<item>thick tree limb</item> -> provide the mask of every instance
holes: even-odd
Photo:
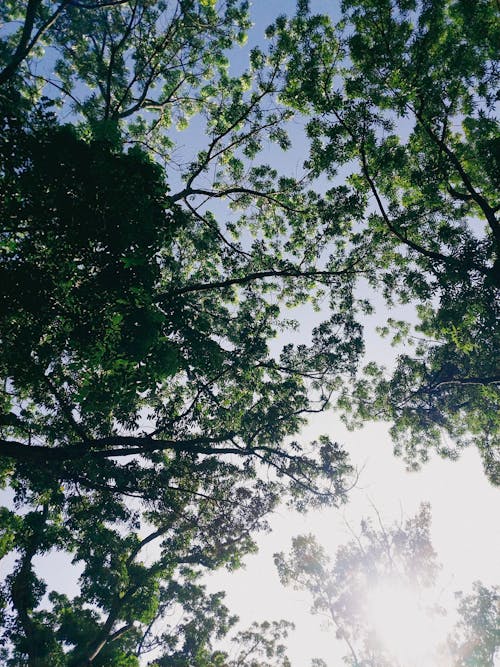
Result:
[[[72,445],[67,445],[56,447],[30,445],[19,442],[0,439],[0,456],[31,463],[63,462],[85,458],[91,460],[145,454],[158,451],[169,450],[179,452],[205,454],[244,454],[248,450],[236,446],[230,447],[218,447],[217,445],[229,440],[234,434],[228,433],[217,438],[203,437],[179,440],[154,439],[148,436],[115,436],[81,441]]]

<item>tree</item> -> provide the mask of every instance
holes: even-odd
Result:
[[[416,517],[398,525],[387,528],[381,523],[378,530],[367,520],[362,520],[360,536],[339,548],[332,564],[326,552],[311,535],[294,537],[291,553],[287,559],[282,552],[274,557],[282,583],[298,589],[306,589],[311,595],[313,600],[312,611],[325,616],[334,630],[336,638],[344,642],[348,652],[345,658],[347,664],[357,667],[371,664],[392,665],[395,657],[391,652],[391,646],[385,646],[374,631],[369,612],[370,592],[389,582],[396,587],[429,587],[434,583],[439,567],[430,539],[430,512],[428,506],[422,506]]]
[[[498,484],[499,347],[500,225],[498,218],[499,150],[498,120],[495,116],[495,92],[498,87],[498,37],[497,4],[490,0],[463,1],[351,0],[344,3],[341,21],[335,26],[327,16],[308,16],[305,2],[294,20],[279,19],[270,29],[282,54],[289,53],[282,98],[291,106],[315,117],[309,121],[310,153],[308,164],[313,176],[349,173],[345,185],[363,201],[367,210],[363,221],[356,217],[346,234],[357,253],[373,260],[366,276],[378,295],[382,293],[389,308],[408,303],[416,306],[416,327],[393,317],[383,332],[387,336],[393,327],[395,343],[405,342],[405,352],[399,355],[391,376],[372,363],[354,386],[346,388],[339,407],[357,424],[371,418],[391,421],[396,453],[404,454],[411,467],[427,459],[432,447],[445,456],[456,456],[461,447],[474,443],[479,448],[489,480]]]
[[[327,113],[351,114],[359,137],[337,121],[342,160],[361,157],[361,177],[319,196],[304,180],[281,175],[260,160],[259,150],[270,141],[283,150],[291,144],[285,127],[293,112],[280,102],[326,111],[321,78],[329,69],[330,47],[320,46],[329,21],[308,16],[303,2],[288,34],[286,19],[276,22],[269,51],[252,49],[248,69],[230,75],[226,53],[244,38],[249,23],[247,2],[116,0],[94,2],[30,0],[24,5],[8,1],[0,10],[3,42],[0,48],[1,164],[0,300],[1,369],[0,416],[1,480],[13,493],[13,504],[3,510],[2,553],[17,559],[3,589],[5,625],[4,659],[14,664],[135,665],[144,647],[157,646],[164,663],[226,660],[214,653],[211,637],[229,623],[220,599],[207,596],[196,581],[202,571],[222,566],[236,567],[254,546],[252,535],[266,527],[265,516],[282,500],[301,510],[320,504],[335,504],[344,500],[352,470],[341,446],[325,437],[307,447],[294,439],[308,415],[326,409],[332,395],[355,373],[364,346],[358,314],[371,308],[355,291],[359,275],[390,290],[394,267],[401,265],[405,283],[412,285],[425,260],[436,259],[448,270],[434,278],[444,296],[455,261],[435,258],[447,248],[406,256],[382,212],[362,230],[372,169],[379,159],[375,92],[366,112],[354,93]],[[452,189],[472,196],[444,216],[449,228],[442,243],[463,259],[468,272],[457,293],[481,282],[473,321],[475,345],[492,342],[493,318],[486,299],[496,288],[490,235],[479,240],[469,259],[455,225],[459,210],[483,212],[490,190],[475,198],[446,150]],[[468,414],[467,433],[479,433],[486,462],[494,471],[493,439],[497,422],[485,399],[496,400],[496,388],[472,378],[496,379],[477,365],[457,309],[458,333],[441,334],[441,347],[422,351],[426,363],[439,363],[438,351],[467,357],[476,374],[439,382],[439,390],[476,392],[459,410]],[[51,590],[47,603],[37,558],[54,550],[66,551],[83,569],[79,593],[71,599]],[[285,345],[280,354],[271,354],[270,341],[281,331],[295,329],[284,309],[310,301],[318,309],[326,293],[330,296],[330,311],[312,333],[310,345]],[[158,629],[155,618],[178,604],[188,615],[175,644],[172,629]],[[431,309],[430,278],[410,293],[429,309],[422,322],[447,321],[442,305]],[[179,158],[179,133],[193,117],[193,153]],[[374,404],[395,405],[374,369]],[[412,188],[410,151],[393,201]],[[355,409],[364,417],[369,389],[361,380],[355,387]],[[488,123],[482,123],[477,135],[483,156],[491,149]],[[311,176],[321,173],[322,145],[313,142]],[[389,160],[379,189],[383,206],[391,195]],[[295,81],[294,72],[311,56],[314,76]],[[442,141],[460,156],[468,144],[445,133]],[[415,439],[417,408],[407,416]],[[317,140],[323,129],[313,120],[310,132]],[[362,68],[353,51],[352,79]],[[269,650],[286,665],[271,636]],[[458,416],[447,431],[459,436]],[[397,283],[394,289],[402,300],[407,289]],[[315,65],[316,49],[324,60]]]
[[[458,594],[460,619],[448,641],[450,650],[457,667],[490,665],[494,665],[500,649],[500,592],[497,586],[489,588],[479,582],[475,582],[473,591],[470,595]]]
[[[498,631],[498,591],[496,587],[488,588],[477,581],[471,595],[458,594],[458,619],[451,628],[440,627],[439,621],[452,609],[445,609],[438,602],[438,593],[433,591],[441,567],[430,539],[430,507],[422,505],[416,517],[386,527],[378,515],[378,528],[365,518],[361,523],[361,530],[352,541],[340,546],[332,560],[311,534],[294,538],[291,552],[288,557],[281,553],[274,556],[282,583],[306,591],[312,596],[312,612],[327,618],[337,640],[343,642],[346,652],[344,662],[355,667],[427,664],[476,665],[483,667],[493,667],[496,653],[500,647]]]
[[[3,421],[21,438],[46,438],[51,450],[20,446],[24,442],[4,441],[2,450],[14,459],[68,461],[95,447],[94,458],[134,454],[134,441],[115,439],[113,423],[136,429],[139,411],[150,407],[153,434],[145,448],[176,448],[173,439],[154,445],[152,439],[192,418],[222,417],[229,399],[232,403],[231,426],[217,418],[199,442],[187,442],[180,447],[200,447],[204,454],[239,434],[236,416],[263,410],[261,417],[247,414],[253,430],[242,449],[235,445],[226,453],[249,455],[256,438],[265,441],[267,410],[278,440],[283,433],[276,418],[285,403],[296,428],[302,412],[312,408],[304,391],[304,378],[317,383],[319,404],[324,404],[339,373],[352,368],[361,351],[360,330],[349,313],[334,316],[330,322],[346,334],[345,338],[324,326],[316,331],[312,351],[285,349],[281,364],[268,358],[265,341],[274,335],[279,310],[264,293],[298,303],[308,299],[316,283],[334,284],[356,273],[356,266],[335,253],[321,270],[314,265],[322,230],[305,242],[301,206],[316,199],[288,178],[275,183],[274,172],[263,165],[249,169],[248,178],[257,189],[244,188],[239,157],[254,155],[264,133],[287,145],[280,124],[288,112],[277,114],[263,108],[265,98],[272,101],[278,64],[253,51],[251,71],[229,80],[221,51],[232,43],[234,27],[246,26],[245,10],[232,2],[216,11],[210,2],[174,4],[170,7],[121,3],[91,6],[63,3],[43,32],[43,39],[63,55],[57,69],[76,71],[77,81],[68,80],[64,95],[77,88],[83,99],[77,109],[86,121],[77,128],[59,127],[42,112],[12,110],[12,81],[24,77],[15,107],[29,106],[38,74],[32,74],[37,55],[32,48],[19,61],[7,56],[3,187],[10,195],[3,202],[5,218],[3,268],[6,279],[6,302],[15,289],[19,297],[5,308],[10,339],[4,372],[8,378]],[[173,116],[183,108],[185,97],[168,97],[151,110],[148,94],[131,114],[109,110],[109,100],[121,97],[103,86],[125,85],[130,94],[145,69],[137,61],[161,58],[144,85],[158,87],[168,72],[185,73],[186,65],[177,50],[182,47],[202,70],[193,69],[181,83],[205,110],[210,144],[189,167],[179,192],[167,194],[166,174],[139,149],[133,137],[151,135],[132,114],[148,109],[158,122],[150,132],[160,141]],[[191,198],[238,195],[235,204],[251,211],[223,224]],[[34,396],[43,413],[38,431],[33,419],[24,422],[7,404]],[[164,30],[181,38],[181,45],[162,34],[165,48],[147,46],[153,51],[146,59],[144,33],[157,37],[160,11]],[[255,217],[255,241],[247,247],[226,237],[226,228],[237,234],[248,229],[248,217]],[[223,165],[211,190],[194,186],[213,162]],[[207,56],[196,38],[201,25],[220,40]],[[6,41],[7,47],[38,25],[26,15],[20,37],[14,30]],[[264,377],[268,396],[260,402],[253,392]],[[37,1],[30,6],[40,22],[46,8]],[[24,302],[31,301],[31,320],[25,321]],[[256,91],[245,92],[255,69]],[[76,437],[80,444],[70,452],[65,446]],[[32,285],[42,273],[48,284]],[[46,154],[52,182],[46,183]],[[103,42],[98,49],[94,43],[100,30]],[[146,232],[140,239],[134,235],[139,226]],[[349,298],[349,280],[341,291]],[[83,19],[93,20],[91,32]],[[43,58],[35,69],[44,69]],[[252,386],[251,397],[243,387]]]
[[[1,54],[1,247],[1,477],[13,493],[13,503],[3,509],[2,556],[10,554],[14,566],[4,583],[4,662],[14,665],[136,665],[145,647],[156,646],[167,664],[203,664],[212,659],[212,635],[223,634],[229,617],[219,598],[207,596],[196,582],[202,571],[222,566],[235,567],[254,546],[253,534],[266,528],[265,516],[282,500],[304,510],[317,504],[336,504],[344,499],[352,470],[341,446],[325,437],[307,448],[292,439],[308,415],[324,408],[342,373],[351,373],[362,350],[361,331],[348,308],[314,330],[310,347],[287,345],[278,359],[268,348],[278,329],[295,326],[283,319],[278,303],[298,304],[321,296],[319,287],[338,284],[348,304],[357,265],[339,251],[317,268],[315,254],[331,240],[320,216],[305,224],[320,198],[263,164],[243,164],[254,158],[266,137],[285,147],[288,141],[281,125],[290,113],[276,107],[275,82],[280,65],[254,50],[250,70],[231,79],[224,54],[248,23],[245,3],[178,2],[48,3],[34,0],[23,9],[11,3],[0,10],[8,24]],[[208,143],[178,175],[175,171],[172,123],[202,110]],[[48,590],[38,569],[39,558],[56,550],[65,552],[82,568],[78,593],[72,597]],[[187,620],[177,629],[157,629],[156,618],[175,608],[184,608]],[[220,222],[204,201],[228,197],[237,210]],[[62,121],[70,99],[72,123]],[[207,172],[216,165],[217,177],[207,183]]]

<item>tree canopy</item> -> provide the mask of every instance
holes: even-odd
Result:
[[[244,169],[242,160],[254,157],[265,137],[287,147],[282,124],[289,111],[277,107],[274,81],[279,66],[253,51],[250,69],[238,77],[229,77],[224,51],[236,42],[248,23],[246,3],[229,2],[217,9],[208,2],[83,4],[63,2],[59,5],[34,1],[21,13],[11,4],[1,10],[17,29],[7,30],[2,53],[2,230],[1,269],[2,393],[2,479],[13,492],[13,507],[3,508],[2,554],[16,554],[15,567],[4,583],[4,659],[8,664],[133,665],[151,644],[168,664],[206,664],[212,633],[223,635],[228,613],[218,599],[206,596],[196,581],[202,570],[238,566],[243,555],[255,549],[253,534],[266,528],[266,516],[281,499],[302,510],[315,505],[343,502],[352,472],[345,451],[326,436],[308,447],[293,439],[307,415],[323,409],[341,373],[351,373],[362,350],[361,329],[348,311],[314,330],[310,347],[287,345],[278,359],[269,352],[269,342],[286,324],[278,303],[299,304],[309,299],[311,290],[355,274],[356,268],[340,252],[318,268],[314,260],[321,232],[308,238],[301,209],[319,198],[261,163]],[[53,590],[39,607],[47,588],[36,569],[35,559],[58,550],[68,553],[81,568],[79,595],[69,598]],[[173,156],[172,124],[194,113],[202,113],[207,143],[178,174]],[[183,630],[157,632],[152,621],[178,606],[189,616]],[[204,202],[231,196],[237,212],[219,221]],[[68,98],[72,107],[71,123],[63,121]],[[207,172],[214,166],[218,173],[207,185]],[[348,299],[351,284],[342,287]]]
[[[382,333],[407,346],[389,375],[374,364],[367,365],[364,376],[344,393],[339,405],[355,423],[374,418],[392,422],[396,453],[403,453],[411,466],[426,460],[432,447],[445,456],[456,456],[461,447],[474,443],[479,448],[489,480],[499,483],[499,342],[500,234],[498,188],[500,175],[498,118],[496,114],[499,27],[496,4],[490,0],[458,1],[352,0],[344,3],[341,21],[335,26],[328,16],[307,16],[306,5],[292,21],[279,20],[268,32],[277,36],[280,49],[290,53],[283,97],[287,103],[312,117],[307,124],[310,141],[309,167],[313,175],[346,176],[347,184],[367,206],[364,221],[353,224],[347,236],[354,247],[371,259],[373,271],[366,276],[377,294],[382,294],[390,310],[408,302],[416,307],[417,326],[392,316]]]
[[[13,566],[1,589],[4,636],[1,657],[7,665],[136,666],[153,650],[157,666],[288,665],[281,641],[287,623],[257,625],[236,635],[241,654],[233,660],[215,645],[235,624],[220,595],[207,594],[200,579],[204,570],[238,567],[279,501],[300,510],[343,502],[355,476],[346,451],[329,435],[305,444],[298,435],[307,418],[335,403],[354,424],[376,417],[392,421],[396,446],[413,466],[434,447],[448,457],[472,441],[479,447],[489,479],[498,482],[498,291],[499,287],[498,134],[493,112],[498,29],[492,2],[391,2],[387,0],[346,2],[340,24],[310,13],[302,1],[294,18],[279,17],[267,32],[270,45],[251,49],[248,65],[229,67],[250,26],[248,2],[237,0],[29,0],[0,7],[0,481],[11,493],[2,513],[0,557],[9,555]],[[359,373],[365,347],[363,318],[373,310],[364,285],[392,306],[414,304],[421,341],[398,358],[391,375],[371,362]],[[307,113],[310,151],[303,176],[282,173],[264,160],[264,148],[290,149],[289,121]],[[48,590],[37,568],[39,558],[63,551],[80,570],[78,595]],[[291,310],[306,303],[322,313],[307,342],[272,345],[274,339],[297,330]],[[412,342],[412,325],[393,320],[396,341]],[[349,176],[324,192],[318,182],[341,171]],[[180,610],[185,614],[176,626],[160,620]]]

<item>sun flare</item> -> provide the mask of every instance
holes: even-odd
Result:
[[[380,583],[371,590],[367,599],[367,610],[368,620],[378,640],[390,654],[394,656],[402,667],[429,667],[435,663],[435,656],[436,650],[443,636],[440,619],[429,612],[428,606],[418,593],[408,585],[395,581],[385,581]]]

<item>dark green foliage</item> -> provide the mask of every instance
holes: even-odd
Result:
[[[315,210],[320,198],[264,164],[246,168],[244,160],[255,159],[265,138],[285,148],[289,144],[282,123],[291,114],[275,104],[278,64],[265,58],[238,77],[229,77],[224,53],[248,26],[246,3],[179,2],[53,3],[31,0],[23,11],[9,2],[0,13],[9,24],[2,47],[1,112],[0,358],[1,479],[14,493],[13,507],[6,511],[1,536],[2,555],[11,554],[14,569],[3,584],[5,664],[130,667],[152,648],[165,664],[194,665],[224,664],[213,644],[233,623],[219,596],[207,596],[198,580],[204,570],[239,567],[244,556],[255,549],[254,534],[268,528],[265,518],[281,500],[303,511],[314,506],[343,502],[351,470],[343,448],[325,437],[308,447],[293,440],[309,413],[324,409],[341,375],[352,373],[363,348],[360,328],[349,310],[315,329],[311,346],[286,346],[281,355],[271,355],[268,342],[287,327],[279,306],[321,299],[320,288],[335,285],[348,300],[356,269],[333,251],[319,270],[316,253],[331,241],[320,216],[305,227],[304,208]],[[47,590],[37,568],[37,558],[64,551],[82,571],[75,596]],[[192,114],[200,114],[207,139],[178,175],[172,162],[174,123],[183,126]],[[260,632],[269,659],[288,664],[278,639],[286,627],[266,625],[240,638],[247,643]],[[201,200],[228,197],[235,211],[220,221]],[[162,620],[178,612],[185,615],[178,627]],[[255,664],[252,648],[237,664]]]
[[[124,424],[134,419],[139,393],[178,371],[178,356],[175,345],[169,339],[170,328],[151,297],[161,275],[158,255],[186,219],[176,206],[168,209],[162,170],[136,147],[125,154],[105,141],[82,141],[71,126],[58,127],[53,118],[41,111],[29,118],[31,129],[24,128],[21,117],[16,117],[4,101],[1,144],[3,245],[0,263],[0,303],[3,355],[2,374],[14,380],[17,390],[27,396],[46,396],[47,384],[77,386],[75,401],[87,415],[84,421],[101,430],[112,414]]]

